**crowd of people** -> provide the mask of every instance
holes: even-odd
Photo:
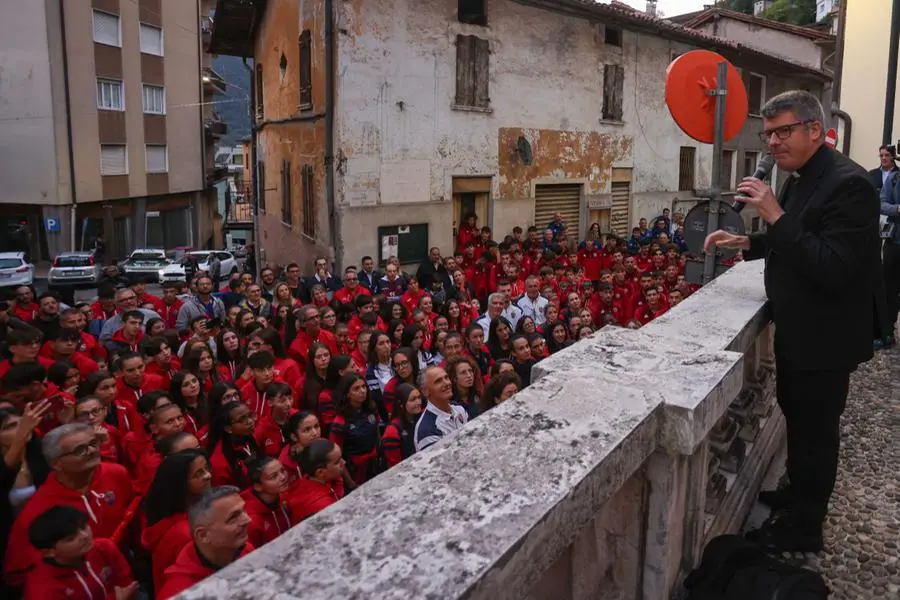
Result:
[[[451,256],[434,247],[416,271],[407,273],[393,256],[379,272],[370,256],[334,275],[323,257],[315,261],[315,273],[304,278],[298,265],[235,275],[219,291],[209,274],[199,273],[184,285],[165,282],[161,298],[148,293],[144,280],[102,285],[95,302],[63,306],[55,294],[20,286],[0,308],[0,336],[5,347],[0,369],[0,455],[4,597],[132,598],[140,587],[156,599],[171,597],[337,501],[362,484],[491,410],[530,384],[533,364],[606,326],[640,328],[688,297],[698,288],[685,280],[686,249],[679,219],[665,211],[649,226],[643,218],[627,239],[602,233],[595,224],[581,242],[557,214],[545,229],[518,227],[499,241],[470,214],[461,226]]]

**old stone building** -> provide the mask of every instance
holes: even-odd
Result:
[[[695,47],[717,51],[751,76],[745,77],[753,116],[768,97],[786,89],[802,87],[820,94],[831,76],[817,67],[621,7],[578,0],[380,0],[376,1],[294,0],[218,0],[211,51],[254,58],[256,115],[254,153],[260,210],[259,239],[268,263],[311,262],[315,254],[331,255],[338,264],[355,264],[362,255],[399,255],[403,262],[417,262],[433,244],[449,252],[461,215],[472,210],[500,235],[516,225],[545,224],[557,210],[581,236],[594,223],[623,234],[640,216],[653,217],[666,207],[686,211],[695,200],[695,189],[709,186],[712,149],[685,136],[674,123],[664,103],[665,67],[677,56]],[[762,119],[750,116],[741,134],[727,144],[722,176],[729,189],[754,168],[763,146],[757,136]]]

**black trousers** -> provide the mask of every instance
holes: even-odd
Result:
[[[900,277],[900,244],[892,241],[886,241],[884,245],[882,266],[884,283],[887,300],[887,315],[889,326],[889,330],[892,332],[898,317],[898,310],[900,310]]]
[[[787,467],[792,498],[790,516],[801,528],[818,533],[827,514],[828,502],[834,487],[837,473],[840,442],[840,417],[844,410],[849,389],[850,371],[793,371],[780,368],[781,362],[776,354],[776,393],[778,403],[786,419],[787,431]]]

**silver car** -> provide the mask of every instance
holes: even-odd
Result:
[[[126,260],[120,266],[125,275],[131,279],[147,279],[158,280],[160,270],[164,269],[170,262],[167,258],[166,253],[163,249],[145,248],[134,250]]]
[[[48,274],[48,284],[55,287],[64,286],[82,286],[91,287],[96,286],[101,277],[102,266],[97,263],[92,252],[64,252],[56,256]]]

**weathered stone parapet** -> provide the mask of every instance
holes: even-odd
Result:
[[[757,337],[766,325],[760,264],[739,265],[649,326],[637,331],[607,328],[536,365],[533,385],[427,451],[410,458],[331,507],[186,593],[184,598],[436,598],[641,598],[656,600],[667,597],[686,568],[692,564],[711,525],[706,503],[714,431],[744,387],[748,369],[756,374]],[[758,487],[761,474],[743,486]],[[724,499],[736,497],[734,482]],[[713,522],[733,523],[734,515],[717,520]]]

